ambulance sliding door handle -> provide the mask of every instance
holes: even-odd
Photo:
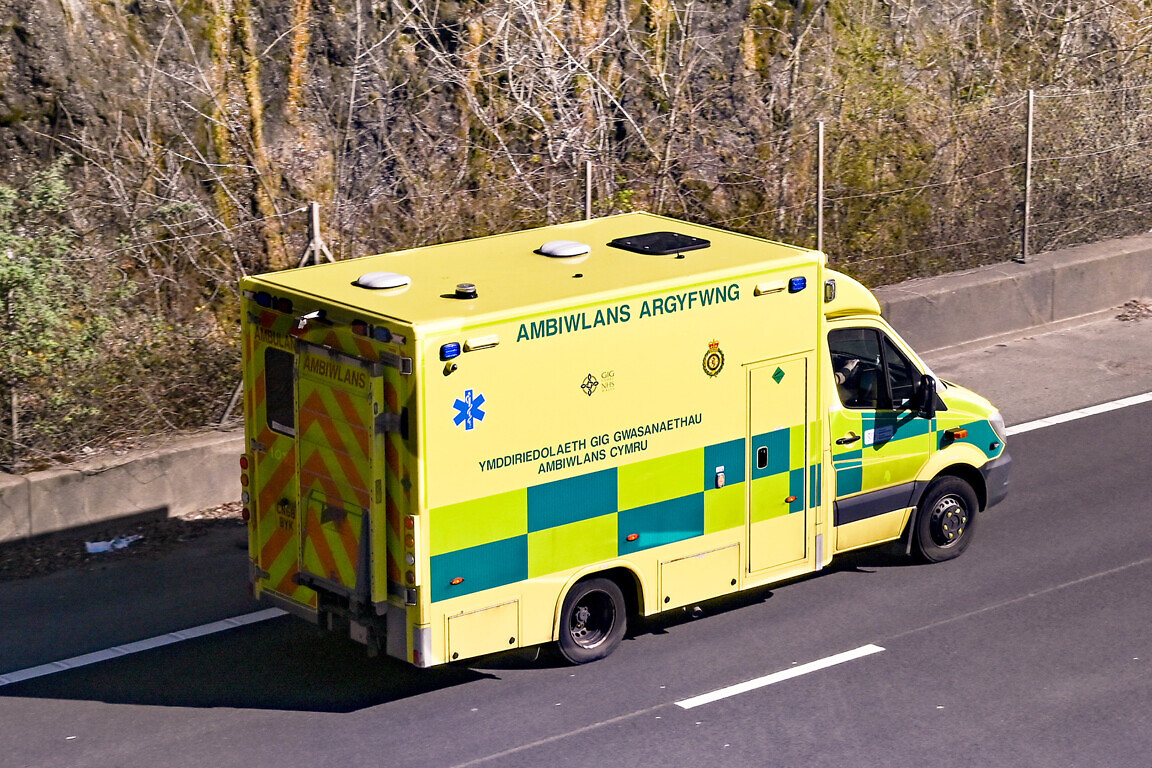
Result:
[[[847,436],[840,438],[835,441],[837,445],[848,445],[860,440],[860,437],[850,432]]]

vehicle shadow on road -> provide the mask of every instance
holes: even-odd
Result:
[[[644,617],[630,617],[626,640],[645,635],[665,634],[677,627],[706,617],[722,614],[765,602],[773,596],[775,590],[785,586],[842,572],[849,573],[870,574],[879,569],[915,566],[916,562],[904,553],[904,545],[898,541],[838,555],[826,569],[785,581],[718,597]],[[549,645],[511,651],[462,662],[477,670],[513,670],[551,668],[572,666]]]
[[[889,543],[837,555],[828,567],[805,578],[813,578],[825,574],[837,572],[852,572],[869,573],[877,569],[898,567],[903,568],[917,566],[917,561],[905,553],[905,545],[899,541]]]
[[[347,713],[486,679],[500,679],[500,672],[569,666],[551,647],[532,647],[421,670],[394,658],[368,658],[363,646],[288,616],[0,687],[0,697],[87,700],[120,704],[201,708],[218,707],[335,713]],[[721,597],[631,621],[627,638],[663,633],[702,617],[724,613],[769,600],[778,584]],[[880,568],[907,567],[912,562],[895,543],[840,555],[824,571],[798,578],[797,582],[839,572],[870,574]]]
[[[665,635],[674,628],[708,616],[720,614],[767,601],[772,595],[770,587],[758,587],[742,592],[722,596],[662,612],[651,616],[630,616],[624,642],[648,635]],[[574,667],[551,643],[512,650],[459,662],[477,671],[532,670]]]
[[[364,647],[344,638],[329,636],[312,626],[286,616],[249,626],[0,687],[0,697],[40,698],[96,701],[118,704],[199,708],[219,707],[336,713],[347,713],[496,676],[453,664],[421,670],[394,658],[367,658]]]

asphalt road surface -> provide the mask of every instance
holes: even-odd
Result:
[[[980,518],[975,540],[963,557],[941,565],[911,566],[888,547],[845,555],[821,574],[644,621],[607,660],[575,668],[527,650],[428,670],[365,657],[362,648],[289,617],[275,618],[0,687],[0,766],[387,766],[1068,766],[1148,766],[1152,764],[1152,470],[1146,439],[1152,429],[1152,402],[1017,433],[1008,440],[1014,463],[1009,499]],[[244,553],[228,532],[205,536],[165,558],[0,585],[0,675],[256,611],[246,593]],[[931,361],[940,375],[979,387],[1000,401],[1010,425],[1152,390],[1152,326],[1111,322]],[[692,707],[694,697],[716,691],[718,697]],[[849,660],[814,664],[856,651]],[[749,690],[727,689],[758,680]]]

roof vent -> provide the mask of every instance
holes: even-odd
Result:
[[[555,240],[547,242],[540,247],[537,252],[543,255],[555,258],[568,258],[588,254],[591,250],[589,245],[587,244],[569,240]]]
[[[615,239],[608,245],[637,253],[657,255],[670,255],[710,247],[710,241],[705,239],[673,232],[655,232]]]
[[[385,289],[398,288],[410,285],[412,279],[408,276],[392,272],[385,272],[375,272],[365,273],[355,280],[353,284],[360,287],[370,289]]]

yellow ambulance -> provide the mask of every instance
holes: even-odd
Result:
[[[242,284],[246,430],[241,468],[252,582],[259,598],[421,668],[519,647],[553,642],[573,664],[603,658],[621,642],[628,620],[817,571],[839,553],[896,539],[924,561],[953,559],[969,545],[980,512],[1005,498],[1009,467],[1002,419],[987,399],[939,379],[882,319],[877,299],[857,281],[828,268],[820,252],[643,213],[633,213],[249,277]]]

